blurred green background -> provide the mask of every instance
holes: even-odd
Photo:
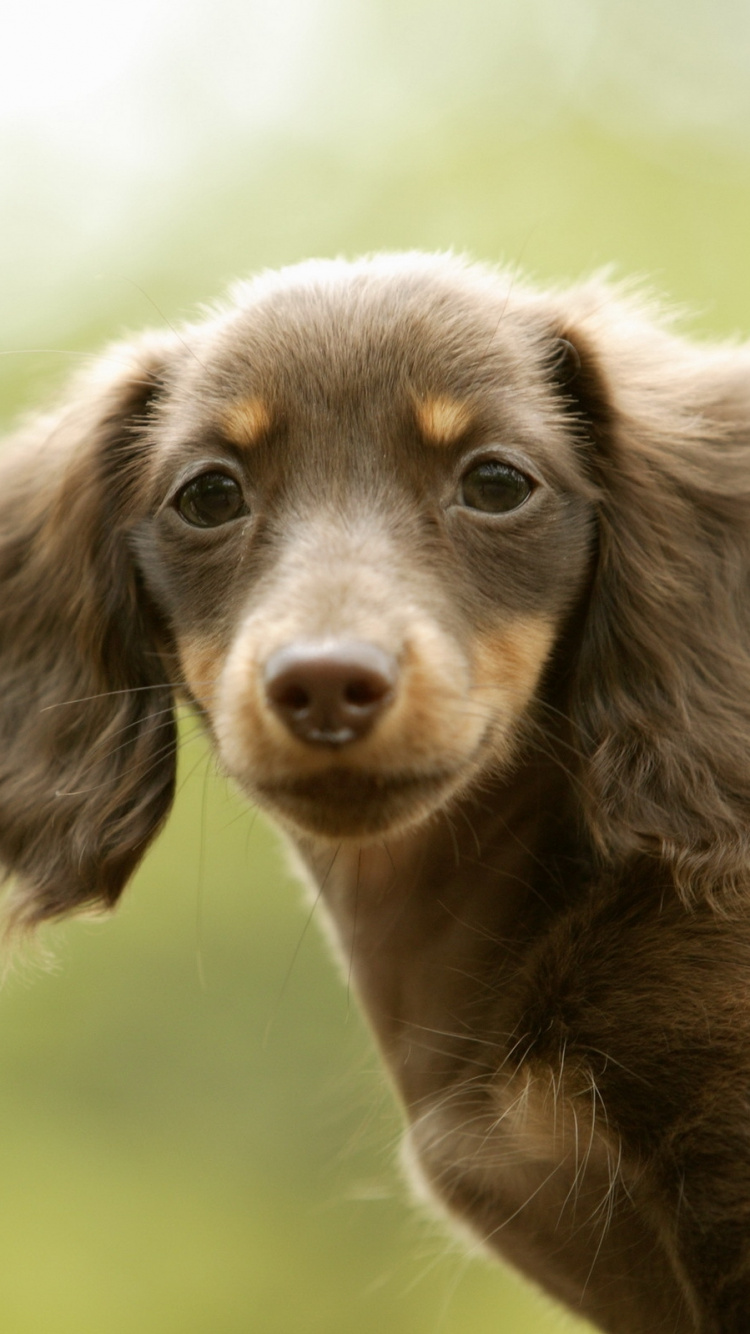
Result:
[[[0,396],[6,421],[50,393],[80,358],[125,329],[181,320],[243,273],[308,256],[398,247],[453,248],[519,266],[541,280],[574,277],[612,262],[617,273],[644,276],[686,310],[689,328],[727,335],[750,330],[750,9],[745,0],[525,0],[245,0],[68,1],[57,7],[32,1],[6,10],[0,54]],[[361,1022],[269,830],[228,791],[187,722],[177,810],[114,920],[104,924],[76,923],[47,937],[55,962],[18,968],[0,994],[0,1329],[15,1334],[425,1334],[540,1334],[576,1326],[510,1275],[485,1265],[410,1203],[397,1167],[399,1117]]]

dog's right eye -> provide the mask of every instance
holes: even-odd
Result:
[[[184,520],[193,526],[204,528],[217,527],[225,524],[248,512],[240,486],[233,478],[223,472],[211,471],[196,477],[178,492],[176,507]]]
[[[490,460],[478,464],[469,469],[462,478],[460,495],[462,503],[469,508],[493,514],[505,513],[518,508],[527,500],[533,489],[530,479],[514,467],[498,461]]]

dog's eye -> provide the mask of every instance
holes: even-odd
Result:
[[[202,474],[186,485],[177,495],[177,508],[182,517],[191,525],[204,528],[221,526],[248,512],[241,488],[233,478],[224,473],[213,471]]]
[[[532,484],[526,476],[512,466],[494,460],[483,462],[469,469],[462,478],[460,492],[461,501],[467,507],[489,513],[497,514],[512,511],[524,503],[532,492]]]

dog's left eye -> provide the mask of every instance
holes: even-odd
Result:
[[[510,465],[494,460],[478,463],[466,472],[461,480],[460,499],[465,506],[488,513],[498,514],[515,510],[527,500],[533,489],[531,481],[522,473]]]
[[[204,473],[191,481],[179,493],[175,503],[180,514],[190,525],[205,528],[221,526],[248,512],[239,483],[225,473],[214,471]]]

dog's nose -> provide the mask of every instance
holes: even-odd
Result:
[[[397,676],[397,665],[394,657],[375,645],[357,641],[323,640],[294,642],[274,652],[267,661],[264,674],[265,689],[270,706],[296,736],[310,744],[340,747],[359,739],[369,730],[392,699]]]

